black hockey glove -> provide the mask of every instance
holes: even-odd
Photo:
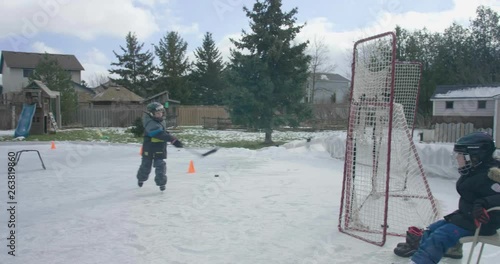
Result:
[[[177,139],[176,138],[173,142],[172,140],[172,145],[173,145],[177,148],[183,148],[183,146],[182,142]]]
[[[488,213],[484,207],[486,202],[482,199],[477,199],[474,203],[472,213],[476,227],[477,227],[481,224],[485,224],[489,222],[490,218]]]

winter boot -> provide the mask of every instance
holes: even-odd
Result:
[[[408,229],[405,243],[398,243],[396,248],[394,249],[394,253],[399,256],[402,257],[411,257],[418,249],[420,242],[420,240],[423,234],[423,230],[419,228],[413,226],[409,228]]]
[[[166,188],[166,186],[164,185],[162,185],[158,188],[160,188],[160,191],[164,191]]]
[[[143,182],[142,181],[138,181],[138,186],[141,187],[143,186]]]
[[[445,252],[444,257],[446,257],[454,259],[461,259],[463,256],[462,246],[463,244],[459,242],[456,245],[448,249],[446,253]]]

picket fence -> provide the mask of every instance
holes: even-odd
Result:
[[[434,133],[434,142],[448,142],[452,143],[457,141],[460,138],[464,136],[473,132],[479,131],[483,131],[493,136],[493,132],[492,128],[474,128],[474,125],[471,123],[439,123],[435,124]]]

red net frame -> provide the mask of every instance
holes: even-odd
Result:
[[[423,168],[413,141],[413,131],[421,74],[421,64],[414,62],[395,62],[396,38],[394,33],[389,32],[357,41],[354,45],[348,131],[347,132],[343,185],[338,227],[340,231],[365,241],[381,246],[385,244],[387,235],[403,236],[410,225],[424,227],[439,218],[437,205],[428,185]]]

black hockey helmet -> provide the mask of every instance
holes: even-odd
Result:
[[[475,132],[464,136],[455,143],[453,151],[458,154],[462,154],[464,156],[465,162],[464,166],[459,166],[458,170],[460,174],[464,175],[469,173],[470,171],[484,163],[489,161],[493,159],[493,154],[496,149],[495,143],[491,135],[490,135],[485,132]]]
[[[165,111],[165,109],[163,105],[157,102],[153,102],[147,105],[147,112],[150,116],[150,117],[154,119],[154,120],[161,121],[164,119]],[[164,114],[160,117],[155,116],[155,112],[156,114],[157,112],[161,112]]]
[[[152,102],[147,105],[147,112],[153,115],[157,112],[160,111],[164,111],[164,109],[163,105],[157,102]]]

